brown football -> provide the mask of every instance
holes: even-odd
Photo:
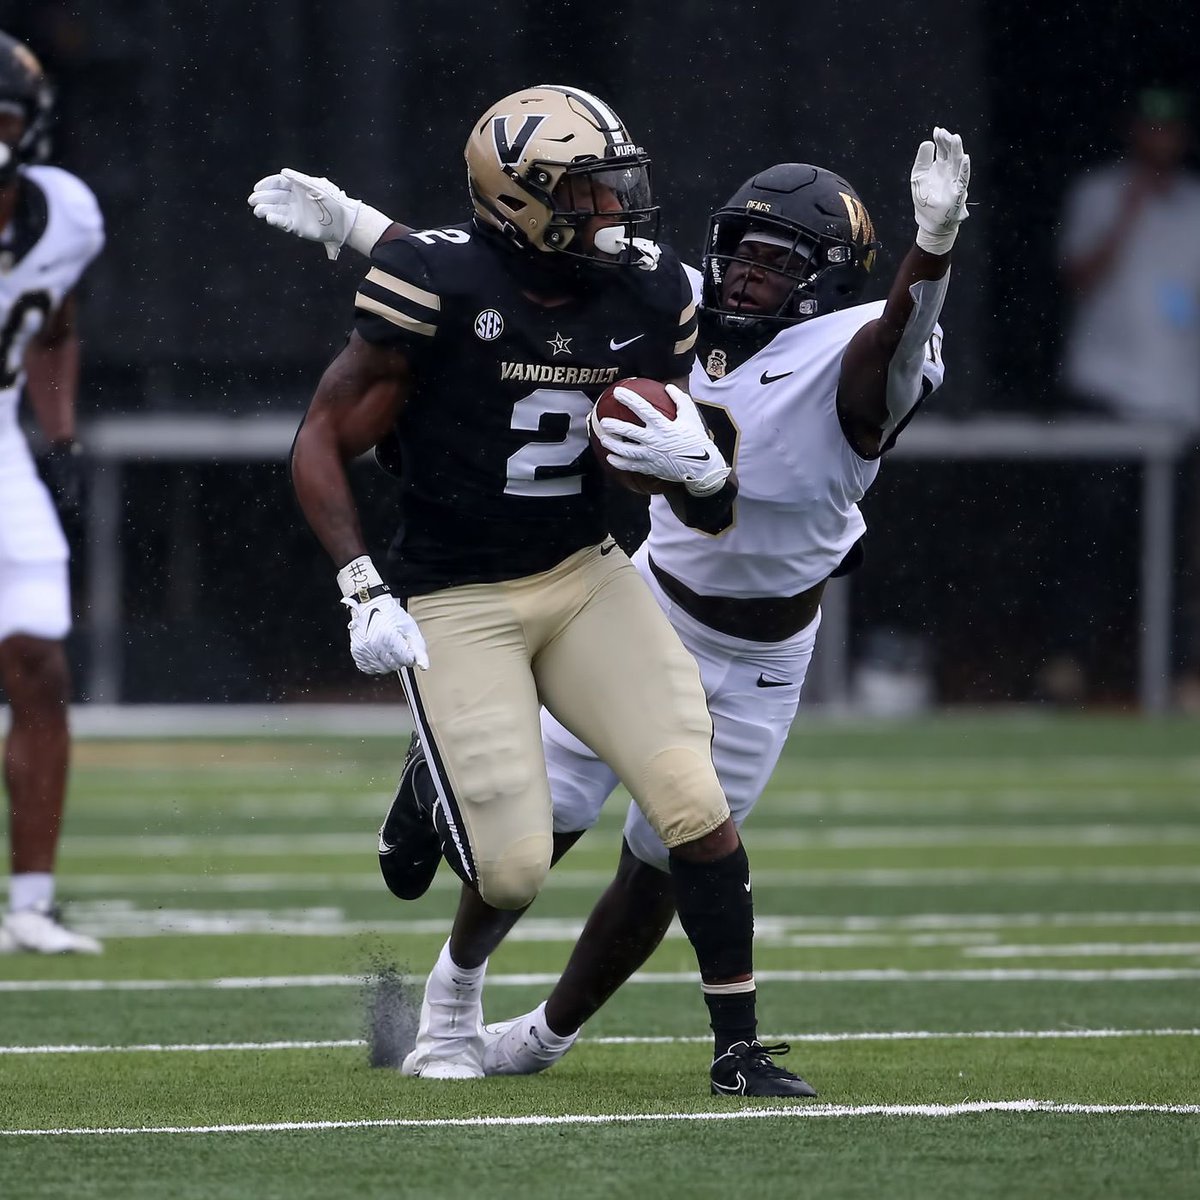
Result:
[[[617,381],[602,393],[594,406],[593,419],[614,418],[638,425],[644,425],[644,421],[621,402],[614,394],[617,388],[628,388],[645,399],[661,412],[672,419],[676,417],[676,405],[661,382],[641,377],[632,377]],[[591,444],[593,452],[609,475],[630,491],[642,494],[657,494],[666,490],[668,483],[650,476],[618,470],[607,462],[608,453],[592,433]]]

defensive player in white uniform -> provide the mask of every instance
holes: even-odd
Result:
[[[82,181],[60,168],[34,164],[44,145],[51,98],[41,67],[25,45],[0,32],[0,687],[7,696],[12,721],[5,749],[4,777],[9,801],[11,876],[9,906],[0,923],[0,951],[100,952],[97,940],[64,928],[55,910],[53,873],[67,781],[69,676],[63,642],[70,627],[68,548],[51,495],[38,472],[17,418],[23,391],[49,446],[41,467],[61,504],[78,503],[79,474],[74,441],[79,344],[74,325],[74,287],[104,244],[103,221],[94,196]]]
[[[856,303],[878,250],[868,212],[853,188],[836,174],[803,164],[782,164],[754,176],[711,218],[702,275],[695,274],[703,340],[689,388],[717,444],[737,472],[739,491],[732,517],[701,533],[680,521],[664,497],[652,499],[650,535],[633,560],[700,667],[714,724],[713,757],[736,823],[744,822],[775,767],[796,711],[820,620],[819,600],[827,578],[854,567],[865,525],[857,504],[877,475],[880,459],[943,376],[939,316],[948,286],[950,251],[966,211],[970,164],[958,137],[938,128],[919,151],[910,176],[918,232],[884,303]],[[428,988],[415,1055],[462,1061],[476,1056],[486,1074],[529,1074],[548,1067],[568,1050],[582,1025],[650,955],[671,923],[673,904],[662,844],[631,805],[617,877],[595,907],[558,985],[537,1010],[481,1032],[479,991],[446,986],[432,1013]],[[256,211],[274,225],[315,240],[360,249],[359,223],[377,235],[383,219],[326,182],[291,172],[260,183]],[[428,837],[430,799],[419,748],[414,744],[380,840],[380,861],[390,888],[407,899],[422,893],[437,867],[436,840]],[[546,713],[543,730],[555,812],[556,859],[593,823],[617,781],[612,771]],[[627,390],[622,398],[648,423],[644,427],[603,420],[603,439],[614,465],[655,476],[655,457],[671,448],[672,423]],[[520,914],[486,912],[479,906],[480,942],[497,945]]]

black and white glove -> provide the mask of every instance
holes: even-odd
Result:
[[[371,675],[392,673],[406,667],[416,666],[425,671],[429,666],[427,648],[416,622],[395,598],[382,580],[369,557],[363,556],[354,560],[338,572],[338,582],[343,594],[342,602],[350,610],[349,635],[351,657],[359,671]]]
[[[50,494],[63,521],[73,521],[79,517],[82,507],[84,484],[84,465],[82,448],[78,442],[69,439],[51,442],[37,458],[37,469]]]
[[[712,495],[723,487],[732,470],[712,440],[691,397],[675,385],[667,384],[665,388],[677,406],[675,418],[668,417],[631,389],[618,387],[613,395],[645,422],[644,426],[607,417],[596,420],[594,411],[591,418],[598,439],[608,453],[608,463],[616,469],[683,484],[691,495],[701,497]]]
[[[936,255],[949,253],[957,237],[959,226],[968,217],[967,198],[971,164],[969,155],[963,152],[961,136],[935,126],[932,141],[921,142],[910,176],[915,219],[918,227],[916,242],[921,249]]]
[[[344,245],[369,257],[376,242],[392,222],[386,215],[347,194],[328,179],[310,176],[285,167],[280,173],[265,177],[257,182],[248,200],[254,214],[269,225],[304,239],[324,244],[328,257],[335,260]]]

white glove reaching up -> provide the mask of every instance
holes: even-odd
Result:
[[[970,156],[963,153],[961,136],[935,126],[932,141],[924,141],[919,148],[910,177],[915,217],[918,228],[916,244],[931,254],[944,254],[950,251],[957,236],[959,226],[968,216],[966,200],[970,176]]]
[[[632,389],[617,387],[614,396],[646,423],[642,426],[612,418],[595,419],[594,410],[591,418],[598,439],[608,452],[608,464],[617,469],[684,484],[691,495],[699,497],[708,496],[720,490],[732,471],[710,437],[691,397],[673,384],[665,386],[677,408],[676,418],[670,419]]]
[[[286,167],[281,173],[265,177],[257,182],[247,201],[255,215],[274,227],[308,240],[323,243],[329,259],[336,259],[344,244],[369,257],[376,242],[392,222],[388,216],[350,196],[326,178],[309,176]]]
[[[350,610],[349,633],[351,655],[358,669],[365,674],[386,674],[414,665],[425,671],[429,666],[427,648],[416,622],[387,589],[369,557],[363,556],[354,560],[338,572],[338,582],[343,594],[342,602]]]

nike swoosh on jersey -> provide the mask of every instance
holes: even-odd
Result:
[[[640,334],[624,341],[618,342],[614,339],[610,339],[609,346],[611,351],[617,351],[630,345],[646,335]]]
[[[793,371],[784,372],[776,375],[769,375],[765,370],[760,377],[760,384],[766,385],[786,377],[794,373]]]
[[[600,552],[601,556],[605,556],[617,547],[615,542],[610,542],[600,546]]]
[[[755,685],[762,688],[791,686],[791,681],[787,680],[774,679],[770,679],[761,673]]]

